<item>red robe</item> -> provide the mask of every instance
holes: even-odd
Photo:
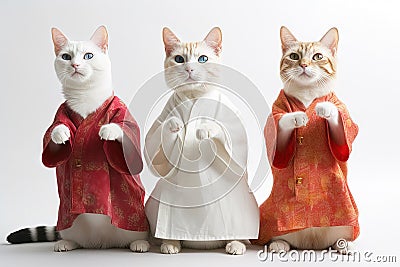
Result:
[[[353,226],[353,240],[359,235],[358,210],[347,184],[347,161],[351,152],[352,144],[358,132],[358,126],[352,121],[344,104],[332,93],[314,100],[307,109],[298,99],[287,97],[282,89],[272,108],[272,113],[269,117],[265,129],[265,135],[269,160],[271,164],[274,181],[270,196],[260,207],[260,233],[256,244],[264,245],[273,237],[312,227],[347,226]],[[331,101],[337,107],[342,120],[346,139],[346,144],[339,146],[332,141],[329,135],[328,121],[317,116],[315,112],[315,107],[319,102]],[[276,146],[278,122],[285,113],[302,111],[307,114],[309,121],[305,127],[295,129],[285,151],[277,151]]]
[[[117,96],[112,96],[103,103],[99,108],[84,119],[78,114],[73,111],[64,103],[59,107],[53,123],[47,131],[44,137],[42,160],[43,164],[48,167],[56,167],[58,190],[60,201],[57,230],[63,230],[69,228],[78,215],[84,213],[91,213],[108,215],[111,219],[112,224],[119,228],[134,231],[148,231],[148,224],[144,210],[144,191],[139,174],[143,167],[140,150],[140,136],[139,127],[122,101]],[[124,131],[123,146],[117,141],[105,141],[100,139],[99,132],[101,126],[110,123],[117,123]],[[54,127],[63,123],[69,128],[71,135],[70,140],[63,145],[57,145],[50,139]],[[127,151],[126,158],[123,151]]]

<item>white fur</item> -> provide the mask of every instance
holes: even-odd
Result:
[[[181,242],[178,240],[163,240],[160,248],[161,252],[161,253],[166,254],[176,254],[180,252],[181,250]]]
[[[146,240],[148,236],[148,232],[140,232],[130,231],[118,228],[111,224],[111,220],[107,215],[85,213],[78,216],[70,228],[60,231],[60,233],[62,240],[56,243],[55,247],[55,251],[67,251],[81,247],[84,248],[125,248],[130,246],[138,251],[143,252],[147,246],[149,248],[148,242]],[[135,242],[139,240],[142,242]]]
[[[309,119],[305,112],[298,111],[300,112],[296,112],[288,113],[284,114],[279,121],[279,126],[280,130],[287,131],[291,131],[296,128],[303,127],[307,125]]]
[[[338,123],[339,113],[337,108],[333,103],[329,102],[320,102],[322,103],[318,103],[315,108],[316,114],[320,117],[328,120],[330,124],[331,123]]]
[[[60,51],[56,58],[54,63],[56,72],[59,79],[62,84],[63,93],[69,107],[84,118],[101,106],[105,100],[112,96],[113,92],[111,74],[111,63],[107,54],[103,52],[98,46],[91,41],[83,41],[81,42],[69,41]],[[89,52],[94,54],[93,58],[88,60],[83,59],[84,54]],[[65,60],[61,58],[64,53],[68,54],[73,58],[70,60]],[[76,70],[81,74],[75,74],[75,69],[71,64],[78,64],[79,66]]]
[[[242,255],[245,253],[246,249],[246,245],[241,242],[237,241],[230,241],[232,242],[228,242],[225,249],[226,251],[226,253],[234,255]]]
[[[294,83],[289,84],[291,85],[285,85],[284,88],[284,92],[288,95],[292,96],[301,101],[306,108],[312,103],[314,99],[324,96],[332,92],[332,83],[329,83],[329,85],[318,87],[316,87],[310,88],[306,86],[297,85]]]
[[[180,131],[184,126],[182,120],[174,116],[163,123],[165,123],[165,127],[167,130],[162,132],[166,135],[170,135],[172,133],[176,133]],[[164,139],[168,139],[168,137],[164,135]]]
[[[167,85],[171,88],[184,93],[190,98],[196,98],[207,92],[207,85],[201,82],[216,82],[219,76],[218,65],[220,58],[219,54],[215,54],[216,47],[220,48],[221,36],[218,37],[219,30],[214,29],[210,32],[213,36],[209,37],[210,34],[202,41],[195,43],[182,43],[170,30],[164,31],[164,44],[173,48],[167,55],[164,62],[165,74],[165,78]],[[175,58],[178,54],[184,57],[185,61],[184,63],[176,63]],[[206,55],[208,59],[207,63],[199,63],[198,60],[201,55]],[[214,41],[206,39],[211,37],[217,39]],[[213,47],[209,44],[211,43],[215,46]]]
[[[65,142],[69,140],[70,136],[70,131],[68,127],[62,124],[55,126],[51,134],[51,138],[54,143],[59,144],[65,144]]]
[[[270,252],[274,252],[278,253],[282,251],[288,252],[290,249],[290,244],[284,240],[280,239],[279,240],[275,240],[269,245],[268,250]]]
[[[99,131],[99,135],[101,139],[105,140],[114,141],[116,140],[121,143],[122,142],[123,132],[120,126],[114,123],[110,123],[102,126]]]
[[[90,41],[69,41],[68,38],[57,29],[52,30],[56,54],[55,64],[55,69],[58,77],[62,85],[63,92],[68,106],[75,112],[79,114],[84,118],[96,110],[109,98],[113,95],[111,72],[111,65],[109,57],[107,53],[108,41],[107,30],[103,27],[99,27]],[[85,213],[78,216],[70,228],[60,231],[62,240],[58,241],[53,249],[56,251],[67,251],[82,247],[85,248],[101,248],[130,247],[131,250],[137,252],[147,252],[150,246],[147,240],[148,236],[148,232],[139,232],[120,229],[111,224],[111,220],[107,215]],[[101,127],[99,133],[99,138],[106,140],[117,140],[121,143],[123,132],[119,125],[112,123]],[[64,125],[58,125],[53,130],[51,136],[52,140],[57,144],[64,144],[70,137],[70,130]],[[92,59],[84,59],[85,53],[93,53]],[[63,54],[67,54],[71,56],[71,60],[66,60],[62,58]]]
[[[221,248],[225,247],[226,253],[234,255],[240,255],[244,254],[246,250],[246,246],[243,242],[235,240],[231,241],[218,240],[214,241],[192,241],[184,240],[186,241],[172,240],[162,240],[161,249],[161,253],[166,254],[176,254],[180,252],[182,247],[194,249],[198,249],[207,250]]]

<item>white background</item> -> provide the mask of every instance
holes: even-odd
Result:
[[[354,120],[359,124],[360,132],[354,144],[349,166],[349,184],[360,211],[361,234],[356,243],[361,251],[371,251],[378,255],[396,255],[400,262],[398,221],[399,217],[399,166],[398,116],[400,45],[400,21],[398,1],[249,1],[208,1],[56,1],[52,0],[30,1],[0,0],[0,77],[1,95],[0,114],[1,118],[0,191],[0,243],[10,231],[24,226],[56,224],[58,200],[54,170],[45,168],[41,163],[42,135],[52,121],[57,108],[63,100],[60,87],[53,68],[54,55],[50,32],[51,27],[58,27],[73,40],[86,40],[101,23],[108,27],[110,38],[110,55],[113,66],[113,77],[116,94],[128,103],[140,86],[149,78],[163,69],[164,52],[161,36],[162,27],[168,26],[184,41],[201,40],[213,26],[221,27],[223,34],[223,63],[245,74],[258,86],[270,105],[282,86],[279,77],[280,42],[279,29],[281,25],[287,26],[301,41],[319,40],[330,27],[336,26],[339,30],[339,73],[336,93],[347,105]],[[212,263],[220,265],[259,264],[255,253],[258,248],[254,248],[242,257],[229,257],[220,251],[206,252],[188,252],[170,257],[153,253],[142,255],[127,254],[123,250],[74,252],[58,256],[51,252],[51,244],[16,246],[0,245],[0,266],[23,265],[24,261],[30,261],[30,266],[62,264],[82,265],[86,262],[109,262],[120,266],[141,263],[148,265],[181,263],[202,265]],[[271,176],[256,194],[261,203],[269,195]]]

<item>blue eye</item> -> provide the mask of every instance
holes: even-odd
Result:
[[[198,58],[198,62],[200,63],[204,63],[208,61],[208,57],[206,55],[202,55]]]
[[[86,60],[90,60],[89,59],[93,58],[94,55],[91,53],[86,53],[83,58]]]
[[[66,53],[62,54],[61,58],[64,60],[71,60],[72,59],[70,55]]]
[[[178,63],[183,63],[184,62],[184,58],[180,55],[176,55],[178,56],[175,56],[175,61]]]

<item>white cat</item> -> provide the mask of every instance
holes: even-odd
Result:
[[[54,251],[68,251],[78,248],[104,248],[127,247],[136,252],[145,252],[149,250],[148,231],[127,230],[114,226],[123,224],[126,229],[148,229],[147,221],[145,217],[143,202],[144,191],[132,180],[141,178],[137,175],[143,166],[140,154],[136,155],[137,169],[132,175],[126,170],[118,170],[119,166],[126,166],[123,159],[119,163],[111,162],[122,151],[122,146],[114,147],[112,142],[121,143],[124,133],[138,135],[138,127],[123,126],[125,122],[125,114],[130,115],[126,107],[119,98],[113,95],[110,60],[108,54],[108,35],[105,26],[100,26],[89,41],[71,41],[59,30],[53,27],[52,36],[56,57],[54,65],[58,77],[61,83],[66,102],[60,107],[53,125],[48,129],[49,139],[46,132],[45,141],[44,164],[49,167],[56,167],[60,198],[60,205],[58,226],[61,226],[63,230],[56,232],[54,227],[40,227],[23,229],[10,235],[7,239],[12,243],[38,242],[59,240],[54,247]],[[118,195],[114,186],[124,186],[124,192]],[[121,206],[129,201],[131,209]],[[91,151],[95,151],[97,158],[90,155]],[[110,217],[106,214],[113,214],[113,225]],[[133,225],[140,220],[140,227]],[[57,157],[66,159],[54,161]],[[128,122],[136,123],[129,117]],[[116,199],[122,194],[124,199]],[[114,152],[107,153],[107,148]],[[79,134],[85,139],[78,138]],[[80,167],[83,172],[79,175]],[[119,220],[126,220],[122,224]],[[115,213],[126,213],[119,215]]]
[[[168,28],[164,28],[163,33],[166,54],[165,63],[165,78],[168,86],[175,91],[146,136],[145,151],[146,160],[154,174],[161,177],[146,205],[146,211],[153,234],[158,238],[162,239],[161,252],[169,254],[179,253],[182,246],[197,249],[212,249],[222,247],[230,254],[244,254],[246,250],[246,239],[256,238],[258,233],[258,207],[254,197],[248,188],[246,166],[241,169],[245,172],[238,176],[229,169],[233,166],[223,165],[227,162],[235,162],[226,151],[226,135],[231,136],[233,147],[243,145],[240,156],[247,159],[246,134],[236,132],[240,124],[239,118],[229,119],[236,109],[232,107],[227,114],[226,108],[231,105],[228,99],[214,86],[207,83],[215,81],[219,74],[217,64],[220,59],[222,36],[219,28],[213,28],[202,42],[182,43]],[[217,157],[207,168],[201,169],[208,154],[204,150],[202,155],[198,154],[200,144],[206,145],[211,139],[218,148]],[[215,181],[219,179],[227,184],[239,180],[233,191],[226,190],[217,200],[208,201],[202,188],[207,188],[209,195],[218,195],[219,185]],[[219,124],[225,126],[226,134]],[[220,162],[219,158],[224,158],[224,162]],[[226,168],[226,173],[219,172]],[[188,187],[188,191],[182,190]]]
[[[55,69],[62,86],[67,105],[75,112],[79,114],[84,118],[95,111],[108,99],[113,95],[111,72],[111,63],[108,54],[108,36],[105,26],[100,26],[89,41],[69,41],[66,36],[57,29],[52,28],[52,36],[56,55],[55,64]],[[148,251],[150,245],[146,240],[149,233],[130,231],[120,229],[111,224],[111,219],[106,215],[86,213],[79,215],[73,223],[72,227],[59,232],[62,239],[55,244],[54,251],[68,251],[79,247],[92,248],[130,247],[131,251],[143,252]],[[114,123],[101,126],[98,137],[104,140],[122,141],[123,132],[120,126]],[[61,124],[52,131],[51,138],[55,144],[64,144],[70,137],[70,132],[67,126]]]

